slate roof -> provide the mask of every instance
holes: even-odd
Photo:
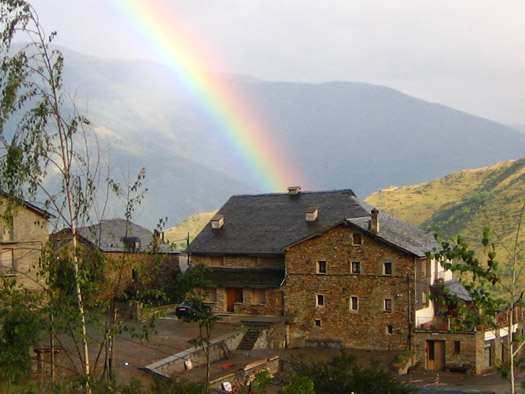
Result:
[[[126,235],[126,220],[117,217],[116,219],[104,220],[97,224],[80,228],[77,230],[79,235],[90,243],[99,247],[104,252],[124,252],[128,251],[124,242],[124,237],[132,240],[136,239],[140,240],[140,246],[137,252],[149,252],[153,237],[153,232],[141,226],[131,222],[128,223],[128,229]],[[160,248],[160,253],[180,253],[179,251],[171,250],[168,245],[162,244]]]
[[[245,268],[228,268],[214,267],[205,273],[205,277],[218,287],[260,287],[264,288],[273,287],[280,287],[285,277],[285,271],[281,269],[267,269]]]
[[[434,248],[439,249],[439,245],[435,240],[434,236],[418,228],[400,220],[396,219],[389,215],[383,212],[379,212],[380,231],[377,234],[369,230],[370,216],[355,218],[348,218],[347,222],[376,237],[398,248],[413,254],[419,257],[424,257],[426,252],[431,252]],[[367,208],[370,213],[372,207],[367,204],[362,202],[362,206]]]
[[[465,288],[459,281],[453,279],[448,281],[443,284],[446,289],[450,292],[448,293],[466,302],[474,301],[471,296]],[[443,294],[443,290],[441,288],[439,284],[436,284],[431,286],[432,291],[438,294]]]
[[[224,224],[221,229],[213,230],[209,222],[206,226],[190,245],[189,251],[194,254],[242,254],[247,255],[251,254],[264,255],[284,254],[284,247],[309,235],[321,232],[348,218],[370,215],[350,189],[345,190],[320,192],[302,192],[296,195],[280,194],[240,195],[232,196],[218,212],[224,216]],[[306,221],[306,209],[312,206],[319,206],[319,215],[316,221],[310,223]]]
[[[424,257],[426,252],[439,247],[433,236],[416,227],[392,217],[382,212],[379,213],[380,229],[378,235],[369,230],[371,206],[358,199],[350,189],[345,190],[318,192],[302,192],[298,195],[280,194],[240,195],[231,197],[219,211],[224,217],[224,224],[221,229],[213,230],[209,222],[206,226],[190,245],[190,251],[194,254],[246,254],[284,254],[284,248],[327,230],[332,227],[346,222],[396,247],[419,257]],[[313,206],[319,207],[319,215],[316,221],[310,223],[305,220],[306,210]]]

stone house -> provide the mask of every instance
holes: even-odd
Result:
[[[17,283],[29,289],[34,290],[41,288],[41,284],[37,278],[36,272],[42,249],[48,239],[49,229],[49,219],[54,217],[44,210],[28,202],[19,199],[15,204],[12,218],[7,221],[0,221],[0,232],[1,236],[0,241],[0,276],[16,279]],[[0,196],[2,209],[6,209],[7,200],[5,196]]]
[[[107,284],[101,297],[106,298],[113,296],[140,286],[146,282],[146,274],[148,285],[162,286],[170,283],[179,272],[179,259],[185,258],[183,253],[171,247],[161,239],[161,235],[155,234],[151,231],[139,225],[119,218],[102,221],[93,225],[77,228],[80,245],[90,248],[96,248],[105,258],[104,280]],[[71,234],[70,229],[64,229],[52,235],[52,239],[57,249],[71,244]]]
[[[451,332],[450,325],[442,325],[445,313],[444,307],[426,296],[441,289],[436,283],[442,282],[448,290],[469,303],[470,297],[462,285],[458,282],[435,261],[425,255],[437,245],[432,235],[374,209],[358,199],[351,190],[323,192],[301,192],[299,188],[290,188],[288,194],[272,194],[232,196],[189,246],[191,264],[202,263],[210,267],[208,277],[216,287],[207,290],[215,312],[281,316],[287,321],[286,346],[346,346],[352,348],[376,350],[413,350],[418,364],[425,369],[462,369],[479,373],[493,367],[495,358],[502,352],[490,344],[492,334],[479,330],[472,332]]]

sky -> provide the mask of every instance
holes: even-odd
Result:
[[[363,82],[387,86],[428,101],[443,104],[479,116],[507,124],[525,124],[525,1],[521,0],[350,0],[73,0],[29,0],[37,12],[44,29],[58,32],[55,43],[85,54],[107,57],[151,60],[166,63],[165,54],[146,33],[139,15],[132,16],[131,7],[145,7],[171,25],[174,42],[185,43],[191,52],[206,54],[195,59],[194,65],[215,71],[253,76],[264,80],[315,83],[331,81]]]

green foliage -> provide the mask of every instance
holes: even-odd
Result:
[[[250,394],[267,394],[267,389],[272,383],[270,375],[267,370],[262,370],[256,374],[255,379],[251,382],[250,387]]]
[[[156,379],[150,389],[149,393],[154,394],[206,394],[209,392],[205,386],[197,382],[192,382],[186,379],[182,378],[178,378],[174,379]]]
[[[329,361],[316,360],[292,359],[290,363],[292,369],[297,375],[310,378],[313,383],[317,393],[330,394],[349,393],[354,392],[362,394],[374,394],[378,393],[393,394],[407,394],[416,392],[414,388],[398,381],[393,372],[382,366],[377,362],[372,362],[370,366],[364,366],[359,363],[356,357],[346,351],[342,350],[339,354]]]
[[[184,274],[179,274],[171,284],[164,289],[166,295],[171,302],[175,303],[180,302],[185,299],[186,295],[197,288],[210,288],[214,286],[210,281],[206,280],[205,275],[209,268],[203,264],[198,264],[189,268],[188,268]]]
[[[313,381],[307,376],[293,375],[288,385],[284,386],[283,390],[285,394],[315,394],[314,385]]]
[[[30,370],[30,351],[36,345],[45,326],[44,320],[39,312],[39,306],[41,298],[38,294],[34,294],[24,289],[17,288],[13,281],[4,279],[0,289],[0,384],[10,382],[15,382],[27,376]]]
[[[498,363],[497,370],[504,379],[509,378],[510,392],[515,394],[515,368],[521,366],[516,357],[520,350],[525,344],[525,338],[514,333],[515,313],[520,311],[524,306],[523,296],[524,292],[522,273],[525,261],[520,244],[520,232],[525,212],[525,200],[519,212],[514,242],[512,247],[502,245],[509,255],[509,261],[503,267],[497,259],[496,248],[491,239],[491,230],[487,226],[483,231],[480,244],[485,253],[485,257],[483,261],[477,258],[475,252],[468,244],[462,236],[458,236],[448,241],[435,237],[442,248],[429,255],[439,261],[443,267],[456,273],[472,299],[472,306],[460,301],[458,297],[445,291],[444,300],[454,305],[457,315],[454,322],[460,327],[471,330],[480,329],[497,331],[500,327],[505,326],[508,334],[503,343],[506,363]]]
[[[457,316],[454,320],[457,325],[468,330],[473,330],[480,326],[496,328],[495,316],[509,302],[504,299],[496,296],[495,287],[503,285],[499,264],[496,258],[495,248],[490,239],[490,229],[485,227],[481,243],[486,250],[487,261],[485,262],[477,258],[474,252],[462,236],[458,236],[448,242],[436,236],[437,241],[441,246],[441,250],[434,252],[431,257],[436,258],[444,268],[458,274],[458,278],[472,298],[474,307],[471,307],[460,300],[456,296],[449,293],[443,288],[445,295],[445,301],[456,310]]]

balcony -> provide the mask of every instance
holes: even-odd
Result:
[[[421,316],[416,318],[416,329],[420,330],[437,331],[446,331],[450,330],[451,324],[451,318],[443,316],[437,316],[427,317]]]

